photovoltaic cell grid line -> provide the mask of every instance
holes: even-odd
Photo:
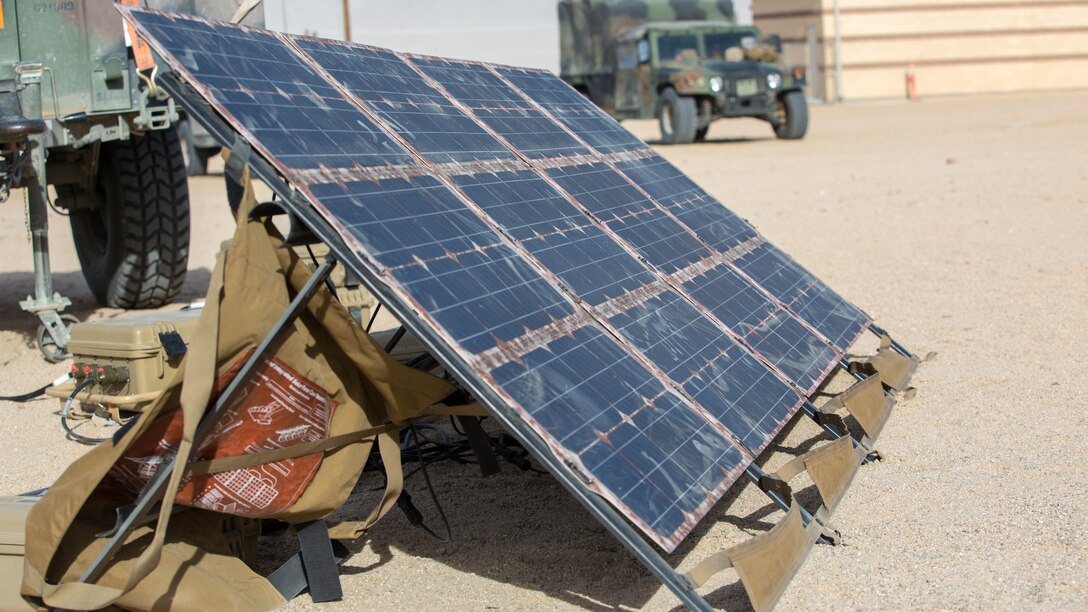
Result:
[[[581,469],[591,480],[590,486],[609,499],[664,549],[671,551],[736,478],[753,457],[737,446],[721,424],[702,417],[687,401],[670,390],[529,265],[436,178],[417,168],[399,177],[303,184],[313,198],[357,244],[367,271],[400,292],[407,302],[415,305],[456,350],[479,368],[466,374],[485,377],[556,450],[558,455]],[[233,56],[225,47],[252,45],[251,36],[267,44],[267,34],[235,27],[211,27],[203,21],[132,11],[141,31],[168,60],[199,84],[203,71],[216,72]],[[224,92],[205,86],[201,90],[238,129],[244,127],[253,106],[232,103],[233,80]],[[264,135],[284,146],[286,158],[293,159],[287,125]],[[270,153],[269,158],[290,176],[293,168]],[[261,149],[264,143],[254,137],[253,145]],[[208,27],[187,30],[190,23]]]
[[[794,259],[773,244],[766,241],[750,225],[711,196],[658,154],[652,152],[639,159],[619,160],[614,163],[625,174],[680,220],[713,249],[723,253],[751,240],[759,245],[734,261],[736,266],[825,336],[835,346],[843,351],[847,350],[870,323],[868,316],[798,264]]]
[[[841,351],[846,351],[872,321],[865,313],[851,304],[774,245],[763,240],[755,229],[703,190],[666,160],[653,151],[590,101],[549,72],[531,69],[497,67],[497,71],[526,95],[587,142],[596,152],[607,155],[626,176],[681,219],[697,236],[719,252],[724,252],[755,237],[763,242],[759,248],[736,262],[738,267],[816,329]]]
[[[345,98],[334,86],[318,75],[273,33],[252,29],[226,28],[200,20],[186,20],[184,28],[173,27],[170,18],[147,14],[148,23],[155,23],[161,46],[179,51],[176,59],[180,67],[200,75],[200,79],[192,83],[206,96],[217,103],[231,108],[240,130],[263,147],[288,170],[410,164],[415,160]],[[198,38],[204,46],[198,49],[186,49],[187,42]],[[292,126],[291,131],[282,130],[284,125]]]
[[[644,355],[738,438],[751,453],[757,455],[799,408],[802,398],[683,298],[662,282],[556,190],[534,172],[516,172],[456,176],[453,181],[520,245],[542,263],[628,343]]]
[[[365,102],[375,113],[422,154],[436,163],[500,160],[515,160],[516,156],[490,135],[473,119],[460,110],[446,97],[430,86],[410,65],[390,51],[325,40],[296,37],[293,42],[353,95]]]
[[[617,316],[624,324],[619,331],[631,345],[665,370],[671,379],[739,438],[749,451],[760,452],[801,405],[800,398],[730,339],[676,295],[639,299],[632,295],[655,281],[651,273],[550,186],[530,171],[501,172],[498,180],[487,180],[483,190],[478,180],[469,185],[464,175],[457,184],[500,226],[572,290],[573,294],[596,307],[605,302],[595,297],[615,285],[620,291],[608,297],[624,304],[618,311],[614,304],[603,317]],[[352,94],[364,102],[424,156],[434,162],[483,160],[492,157],[479,152],[508,150],[479,126],[393,52],[332,41],[296,38],[297,45]],[[504,84],[477,72],[448,69],[454,62],[418,60],[438,66],[432,70],[454,89],[465,89],[466,73],[473,75],[470,82],[498,88]],[[533,228],[529,228],[509,215],[535,216]],[[472,157],[456,158],[449,153],[459,148]],[[421,107],[432,109],[424,122],[418,119]],[[441,120],[448,120],[450,136],[443,136]],[[532,240],[520,241],[517,235],[528,229]],[[422,232],[407,227],[396,229],[410,235]],[[452,136],[471,135],[467,143]],[[435,150],[434,143],[445,143],[445,148]]]
[[[544,181],[534,177],[532,172],[502,172],[503,181],[489,181],[490,194],[458,184],[504,231],[513,231],[507,219],[498,219],[493,211],[521,210],[528,215],[548,203],[556,203],[555,217],[538,219],[538,224],[551,224],[551,228],[537,227],[546,247],[534,250],[541,240],[530,240],[527,250],[550,271],[558,275],[577,297],[597,306],[593,296],[615,284],[624,290],[611,298],[628,303],[622,310],[624,323],[635,331],[653,325],[654,334],[638,334],[622,327],[619,331],[632,346],[666,371],[670,378],[734,433],[754,453],[762,449],[799,407],[800,399],[783,384],[770,382],[772,375],[699,314],[673,294],[667,302],[647,304],[648,297],[632,304],[632,294],[656,280],[642,264],[615,243]],[[400,100],[423,99],[427,105],[443,104],[442,116],[451,118],[450,129],[462,134],[471,131],[462,127],[468,118],[406,62],[391,52],[342,43],[299,38],[295,42],[354,96],[366,104],[432,162],[447,162],[449,150],[461,147],[478,162],[477,151],[465,148],[485,140],[489,151],[504,145],[485,133],[467,143],[448,138],[446,149],[435,155],[431,138],[423,139],[398,110]],[[462,101],[466,106],[479,108],[480,93],[464,83],[500,90],[506,86],[483,66],[442,60],[416,58],[452,91],[471,91],[470,98]],[[495,131],[517,138],[523,133],[510,134],[510,123],[502,122]],[[410,101],[406,105],[414,116],[420,105]],[[508,205],[498,208],[483,203],[505,201]],[[731,373],[725,365],[740,359]],[[770,405],[760,405],[766,390]],[[550,149],[578,153],[587,149]],[[574,228],[558,229],[564,222]],[[641,310],[641,317],[626,311]],[[816,377],[803,383],[814,386]],[[777,349],[764,341],[764,348]],[[505,102],[514,99],[507,92]],[[502,182],[518,177],[506,186]]]
[[[714,254],[691,231],[646,197],[622,174],[582,153],[586,148],[580,145],[580,149],[531,157],[527,160],[539,171],[557,183],[607,226],[610,218],[616,226],[611,228],[634,251],[662,273],[691,277],[690,268],[705,268],[705,260]],[[716,317],[729,323],[751,348],[769,361],[778,372],[808,394],[813,393],[830,371],[836,367],[841,355],[791,314],[770,300],[751,280],[738,274],[727,261],[716,264],[726,268],[707,278],[713,282],[700,284],[700,293]],[[454,60],[407,56],[451,95],[487,124],[487,117],[478,115],[480,94],[466,82],[485,88],[493,95],[504,95],[504,101],[518,97],[523,109],[534,117],[547,116],[533,101],[509,85],[503,77],[484,64]],[[502,124],[491,127],[505,140],[532,137],[513,126]],[[553,119],[547,129],[550,137],[556,128],[577,143],[581,140]],[[547,79],[534,79],[537,91],[542,89]],[[551,82],[564,90],[570,88],[552,77]],[[499,68],[499,72],[533,72]],[[621,211],[601,210],[599,205]],[[739,299],[733,294],[738,291],[744,293]]]

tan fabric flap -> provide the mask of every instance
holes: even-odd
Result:
[[[803,471],[807,472],[818,490],[828,513],[834,510],[851,482],[864,457],[864,449],[855,449],[851,438],[844,436],[793,459],[778,470],[775,475],[788,483]]]
[[[880,347],[875,355],[868,357],[865,361],[877,374],[884,384],[895,390],[901,390],[905,388],[918,365],[919,361],[900,354],[891,347],[891,339],[886,335],[882,335]]]
[[[813,520],[806,528],[798,507],[794,503],[784,519],[768,532],[707,558],[685,575],[697,587],[702,586],[714,574],[729,567],[734,567],[741,579],[753,607],[757,612],[772,609],[801,565],[820,534],[820,526]]]
[[[885,394],[881,384],[881,380],[874,376],[858,382],[842,393],[835,399],[851,413],[861,426],[869,438],[876,439],[889,417],[895,402],[892,398]]]
[[[852,481],[863,459],[863,455],[856,451],[850,438],[845,436],[803,455],[806,470],[819,491],[824,504],[829,512],[833,512]]]

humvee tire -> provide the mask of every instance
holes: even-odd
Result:
[[[697,113],[695,100],[691,97],[679,96],[674,89],[669,87],[663,90],[658,115],[662,139],[665,144],[686,144],[694,141],[697,127]]]
[[[802,139],[807,130],[808,116],[807,102],[802,91],[794,90],[786,93],[779,98],[779,117],[780,123],[774,128],[776,136],[780,139]]]
[[[91,193],[79,187],[65,186],[58,190],[62,196],[85,200],[72,208],[70,219],[76,249],[86,281],[97,301],[104,306],[129,309],[158,307],[170,302],[179,292],[186,275],[189,245],[190,213],[186,170],[177,133],[172,129],[163,129],[102,144],[96,193]]]

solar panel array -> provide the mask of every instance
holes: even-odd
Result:
[[[492,390],[507,403],[488,407],[518,416],[549,444],[552,451],[664,550],[672,550],[800,408],[870,321],[863,315],[605,114],[549,73],[403,54],[346,43],[277,34],[175,15],[122,8],[153,47],[313,204],[351,245],[365,271],[415,309],[398,315],[430,328],[470,367],[460,375]]]

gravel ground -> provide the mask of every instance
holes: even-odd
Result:
[[[900,403],[877,444],[887,459],[862,468],[834,518],[845,535],[842,546],[817,546],[781,600],[780,609],[899,608],[978,608],[1088,609],[1088,477],[1085,473],[1088,330],[1088,146],[1088,91],[813,107],[809,137],[800,142],[776,142],[765,124],[741,121],[715,123],[708,144],[660,148],[661,152],[918,353],[940,353],[916,374],[917,398]],[[433,467],[432,477],[456,538],[450,543],[435,542],[392,512],[343,568],[345,600],[321,610],[364,608],[457,609],[673,608],[679,603],[549,477],[508,468],[496,477],[480,479],[472,466]],[[0,302],[0,395],[26,391],[65,372],[67,366],[45,364],[32,344],[36,323],[14,303],[33,288],[22,210],[18,192],[0,210],[0,291],[6,298]],[[0,449],[0,492],[14,493],[47,485],[85,448],[63,439],[54,399],[21,404],[0,402],[9,436]],[[684,569],[715,551],[768,529],[780,516],[753,487],[737,485],[669,560]],[[193,179],[194,232],[190,275],[183,298],[199,299],[206,288],[216,246],[232,232],[219,176]],[[96,307],[80,276],[66,222],[55,217],[52,236],[57,289],[74,300],[70,311],[84,319],[118,316],[119,312]],[[772,469],[821,437],[813,425],[798,421],[761,460]],[[736,575],[726,571],[701,589],[714,606],[733,609],[747,605]],[[408,485],[429,523],[438,523],[421,481]],[[629,127],[646,138],[657,137],[654,124],[634,121]],[[290,604],[290,609],[318,609],[305,595]],[[375,494],[364,492],[350,503],[364,509]]]

